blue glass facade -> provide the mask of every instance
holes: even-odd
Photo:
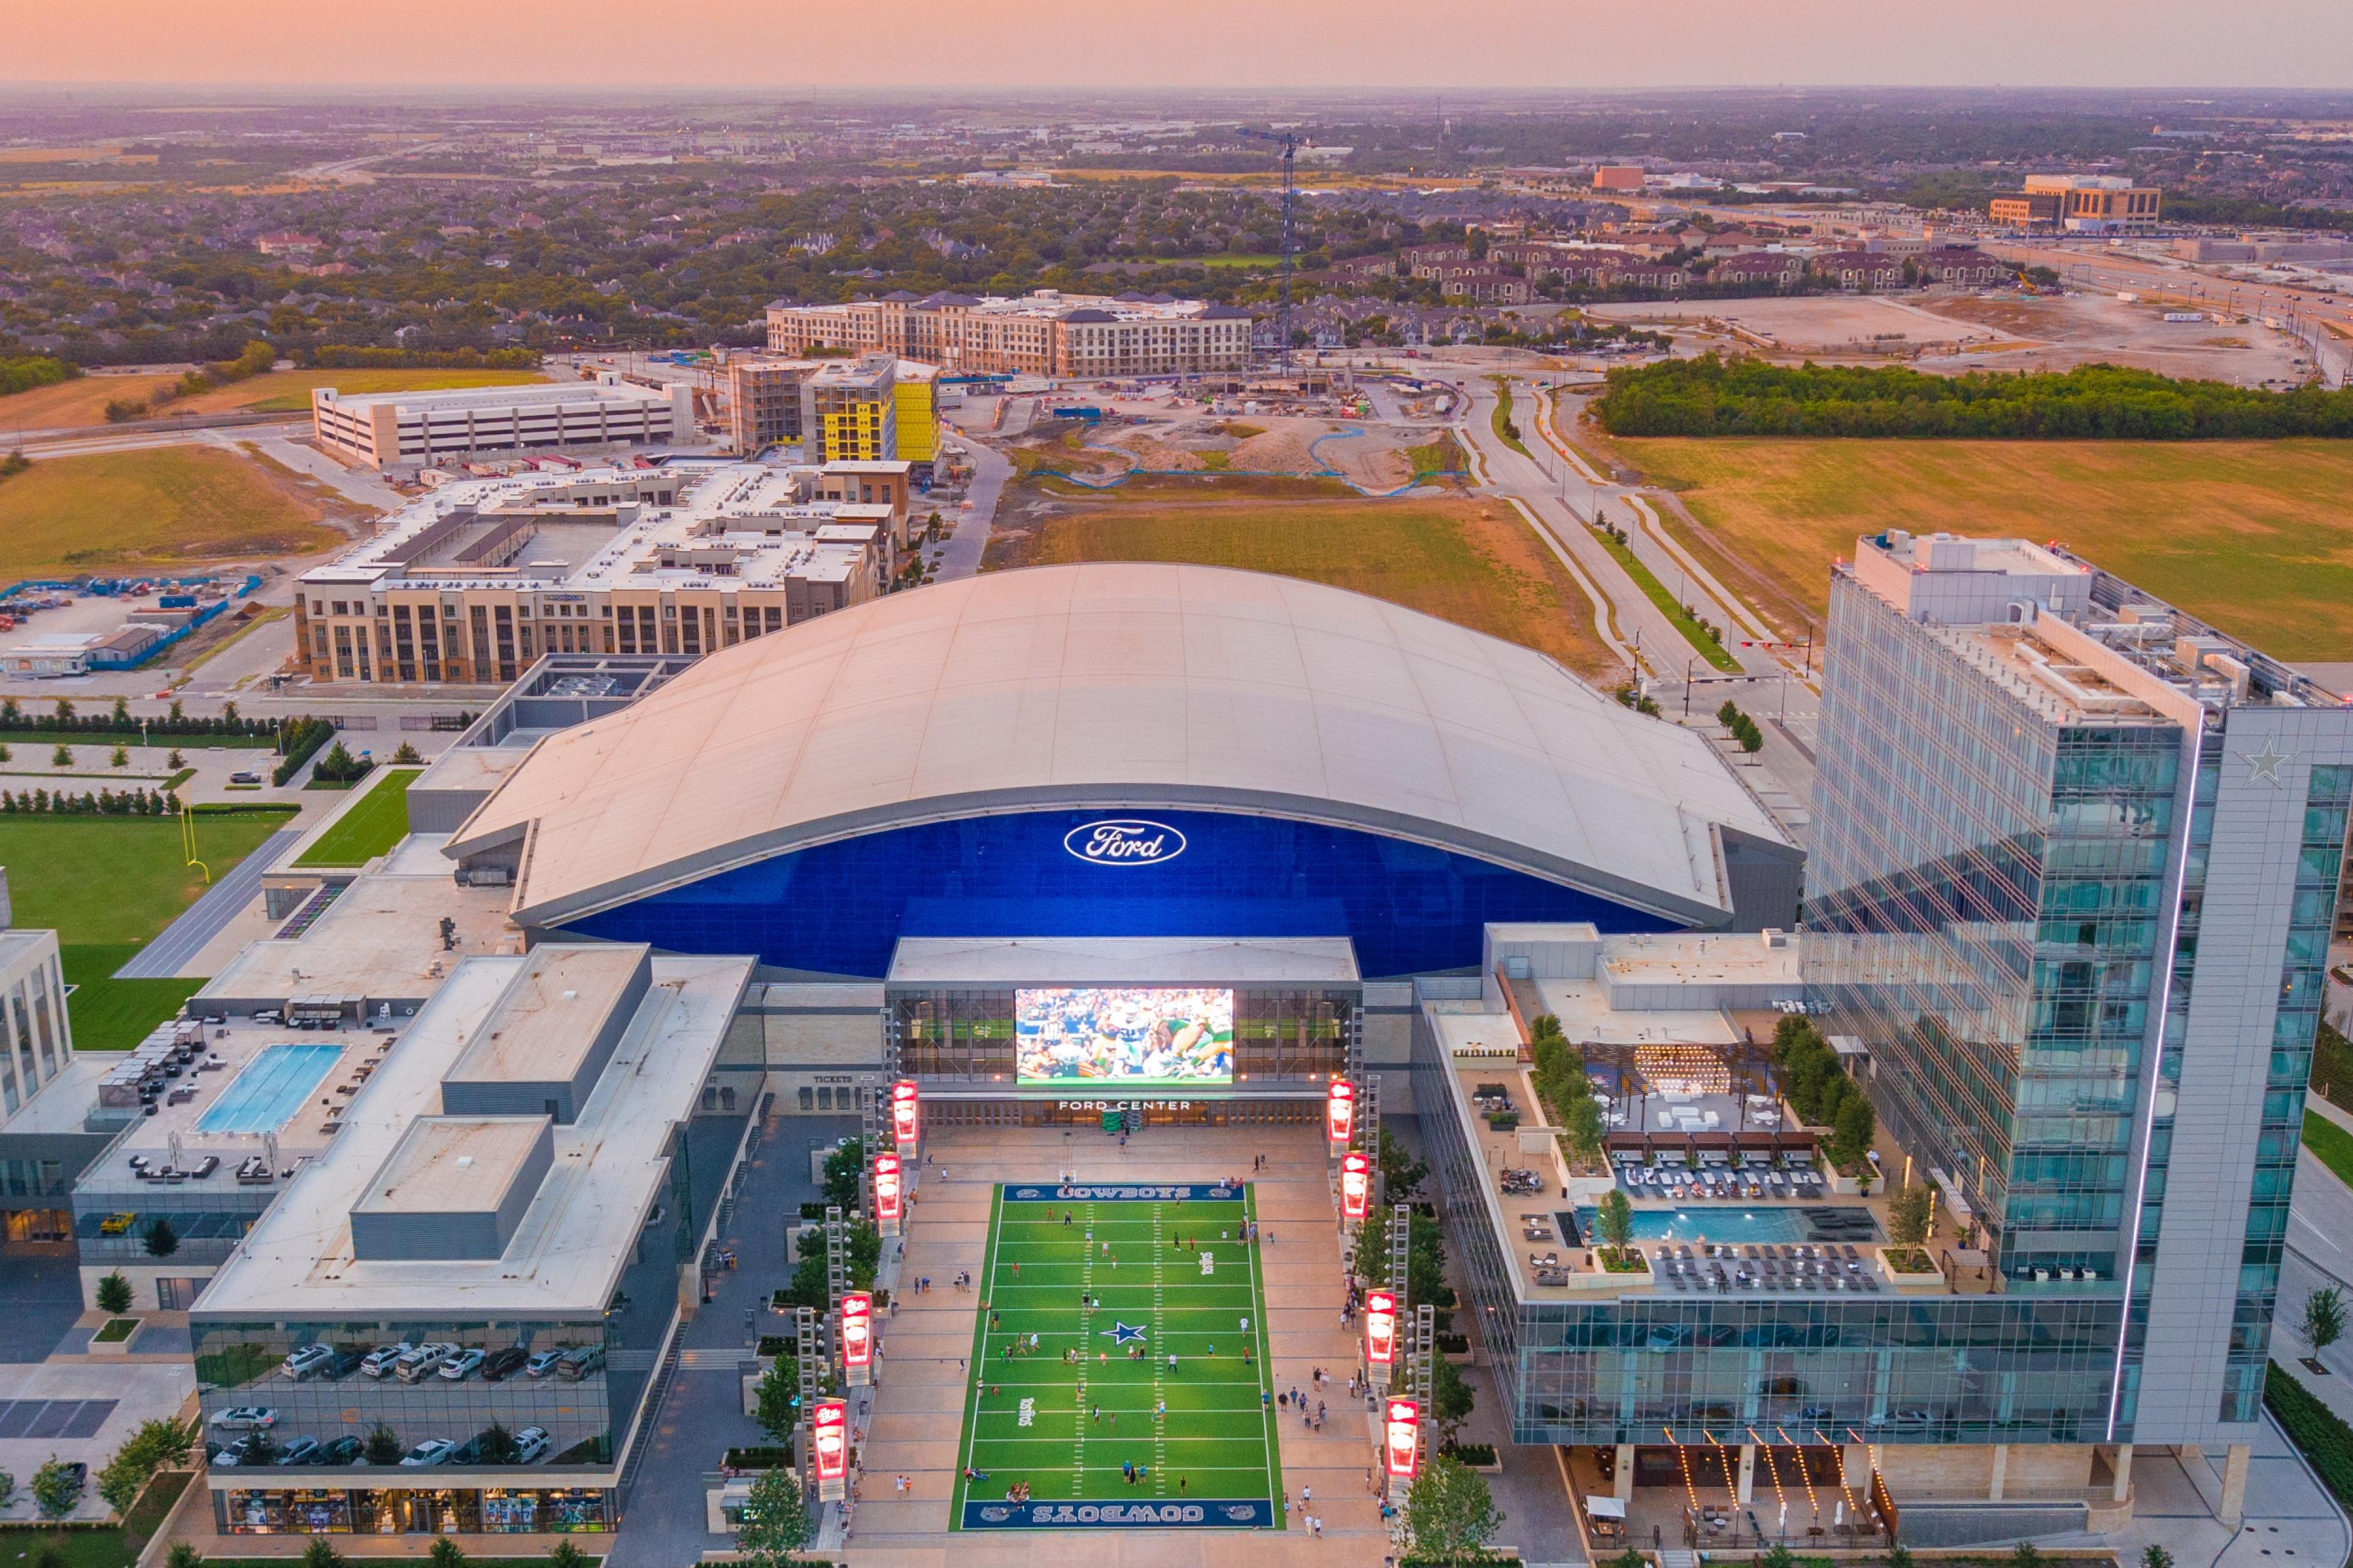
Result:
[[[1065,843],[1082,826],[1139,814],[1067,810],[987,816],[887,830],[778,856],[583,919],[567,928],[585,935],[681,952],[756,953],[765,963],[799,971],[882,977],[901,936],[997,938],[1096,936],[1349,937],[1366,977],[1431,973],[1476,965],[1485,922],[1589,921],[1607,933],[1678,930],[1680,923],[1483,860],[1381,835],[1266,816],[1191,811],[1142,814],[1181,837],[1182,850],[1150,861],[1106,864],[1083,858]]]

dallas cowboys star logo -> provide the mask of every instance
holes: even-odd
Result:
[[[1128,1325],[1115,1321],[1113,1329],[1100,1331],[1114,1338],[1114,1347],[1146,1339],[1145,1328]]]
[[[2282,766],[2293,758],[2294,753],[2280,752],[2275,739],[2268,737],[2261,752],[2241,752],[2242,757],[2251,767],[2250,781],[2263,780],[2277,787],[2284,787],[2284,780],[2281,773]]]

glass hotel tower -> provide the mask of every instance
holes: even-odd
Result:
[[[2296,1152],[2353,786],[2353,708],[2274,660],[2062,552],[2023,542],[1888,533],[1863,541],[1832,582],[1804,940],[1805,982],[1830,1033],[1868,1053],[1867,1084],[1893,1137],[1945,1200],[1939,1226],[1974,1230],[2010,1299],[2039,1302],[2078,1329],[2071,1355],[2040,1360],[2037,1404],[2073,1411],[2074,1441],[2227,1447],[2226,1489],[2243,1485],[2245,1445],[2258,1420]],[[1933,1351],[1953,1384],[1942,1405],[1968,1436],[1972,1346],[1964,1332]]]

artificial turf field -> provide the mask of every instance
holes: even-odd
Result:
[[[994,1199],[952,1520],[955,1529],[1122,1528],[1134,1525],[1282,1529],[1280,1469],[1256,1247],[1236,1239],[1252,1210],[1247,1186],[1000,1185]],[[1008,1488],[1026,1481],[1031,1493],[1022,1504],[1008,1503]],[[1123,1464],[1141,1467],[1143,1479],[1131,1483]]]

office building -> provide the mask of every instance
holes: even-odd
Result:
[[[822,361],[780,359],[741,353],[731,356],[727,369],[729,390],[729,438],[732,450],[744,457],[754,457],[771,445],[799,447],[802,437],[801,383]]]
[[[697,444],[691,387],[683,384],[658,389],[629,383],[608,372],[595,382],[537,384],[440,391],[343,395],[332,387],[315,388],[311,399],[314,438],[323,446],[359,462],[383,468],[416,470],[485,456],[688,447]]]
[[[73,1045],[57,935],[53,930],[0,930],[0,1257],[21,1246],[53,1246],[72,1240],[69,1194],[73,1182],[105,1142],[139,1111],[135,1096],[126,1108],[100,1115],[93,1111],[94,1086],[116,1063],[115,1058],[77,1056]],[[5,871],[0,871],[0,927],[9,920]]]
[[[316,682],[433,686],[507,683],[547,653],[669,654],[695,657],[871,599],[882,592],[909,552],[910,464],[899,460],[785,468],[724,463],[540,473],[447,484],[387,518],[369,540],[332,563],[304,573],[296,602],[296,641]]]
[[[2158,223],[2162,194],[2158,188],[2139,186],[2126,177],[2103,175],[2039,174],[2026,176],[2021,195],[1991,198],[1989,216],[1995,223],[2079,232],[2099,232],[2149,228]]]
[[[366,1086],[338,1108],[336,1135],[311,1156],[211,1277],[189,1318],[203,1420],[216,1439],[231,1407],[266,1406],[278,1450],[305,1441],[348,1449],[333,1468],[256,1467],[227,1442],[204,1475],[215,1529],[227,1534],[607,1532],[617,1521],[620,1470],[712,1236],[723,1184],[742,1154],[761,1069],[729,1068],[722,1051],[751,973],[748,958],[652,956],[642,946],[543,944],[523,954],[488,953],[457,962],[425,1004],[387,1029],[265,1049],[362,1053]]]
[[[940,367],[902,359],[897,363],[892,386],[895,408],[895,450],[884,455],[911,463],[918,481],[927,482],[940,454],[941,424],[939,385]]]
[[[767,310],[768,346],[772,353],[797,356],[822,349],[891,355],[939,367],[948,374],[1026,374],[1060,377],[1189,374],[1244,368],[1250,360],[1251,317],[1246,310],[1162,296],[1089,296],[1043,289],[1018,298],[895,292],[881,299],[831,305],[772,304]]]
[[[2076,1441],[2226,1446],[2238,1485],[2260,1408],[2328,935],[2353,790],[2353,707],[2282,664],[2084,561],[2021,541],[1889,533],[1864,539],[1833,579],[1805,943],[1807,989],[1869,1066],[1869,1088],[1893,1135],[2011,1296],[2035,1300],[2081,1331],[2079,1358],[2046,1367],[2033,1397]],[[2021,1392],[1972,1369],[1921,1403],[1961,1431],[2014,1430]]]

